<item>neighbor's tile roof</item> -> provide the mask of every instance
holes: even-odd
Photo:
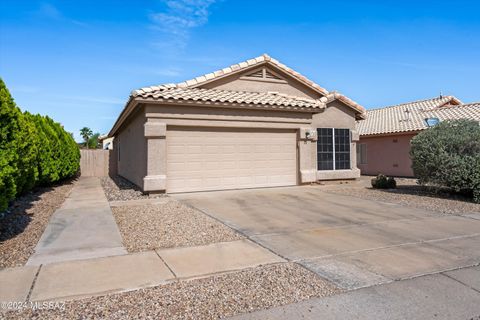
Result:
[[[439,118],[441,121],[465,118],[479,120],[480,122],[480,108],[479,103],[465,104],[461,104],[461,101],[452,96],[447,96],[412,102],[378,109],[368,110],[366,120],[357,122],[357,129],[361,135],[369,135],[418,131],[428,128],[424,119],[434,117]]]
[[[441,107],[433,111],[428,111],[424,113],[428,117],[436,117],[442,120],[468,119],[475,120],[480,122],[480,102],[465,104],[454,106],[446,107]]]
[[[151,87],[135,90],[132,94],[133,97],[138,98],[167,101],[172,101],[199,102],[204,103],[208,102],[215,103],[245,104],[271,106],[272,107],[281,107],[289,109],[304,108],[324,108],[328,99],[311,99],[291,96],[279,93],[269,92],[265,93],[211,89],[180,87],[174,84],[163,85]]]

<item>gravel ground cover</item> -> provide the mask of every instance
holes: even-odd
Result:
[[[33,311],[29,309],[21,311],[10,311],[4,315],[9,319],[109,319],[215,319],[296,302],[315,297],[322,297],[331,295],[341,292],[335,286],[317,276],[313,273],[294,263],[264,266],[232,273],[213,276],[208,278],[177,282],[157,287],[130,292],[67,302],[64,311],[58,310],[49,310]]]
[[[480,212],[480,204],[473,203],[470,199],[458,194],[453,194],[444,190],[417,185],[415,179],[397,179],[397,188],[388,190],[373,189],[370,185],[370,177],[362,177],[360,181],[349,184],[335,185],[324,185],[325,191],[371,200],[388,202],[448,214],[460,214]]]
[[[46,227],[51,216],[60,206],[73,188],[73,180],[69,180],[55,186],[47,188],[41,188],[20,197],[13,202],[6,212],[0,214],[0,269],[10,267],[20,266],[24,265],[33,252],[35,247]]]
[[[164,248],[203,245],[218,242],[232,241],[244,238],[232,229],[198,211],[187,206],[172,198],[168,198],[167,203],[152,205],[130,206],[112,207],[112,211],[123,238],[123,243],[129,252],[133,252]]]
[[[122,201],[144,199],[152,198],[157,197],[163,197],[166,195],[160,194],[153,194],[151,195],[143,194],[141,190],[135,185],[124,178],[119,176],[115,176],[113,177],[105,177],[101,178],[101,183],[108,201]]]

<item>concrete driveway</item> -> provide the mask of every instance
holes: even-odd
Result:
[[[361,199],[325,192],[321,186],[298,186],[300,187],[210,192],[206,193],[178,194],[175,197],[232,227],[285,259],[297,262],[345,289],[354,289],[449,270],[480,264],[480,216],[459,216],[445,215],[413,208]]]

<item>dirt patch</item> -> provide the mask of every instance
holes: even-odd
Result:
[[[328,296],[341,292],[336,287],[295,263],[259,267],[238,272],[214,276],[209,278],[178,282],[158,287],[131,292],[75,301],[67,302],[64,311],[56,310],[34,312],[27,310],[20,312],[7,312],[6,317],[10,319],[28,318],[33,319],[91,319],[96,318],[107,319],[216,319],[297,302],[311,298]]]
[[[61,206],[73,187],[73,180],[69,180],[57,185],[46,188],[40,188],[16,199],[5,213],[0,214],[0,268],[14,267],[24,265],[33,252],[35,247],[44,231],[52,214]]]
[[[371,188],[370,183],[370,177],[362,177],[360,181],[345,185],[327,185],[323,187],[326,191],[370,200],[387,202],[448,214],[457,214],[476,213],[480,212],[480,204],[474,203],[470,198],[442,189],[417,185],[415,179],[397,179],[397,188],[384,190]]]
[[[164,203],[151,205],[112,207],[112,211],[123,238],[123,243],[129,252],[133,252],[165,248],[203,245],[218,242],[232,241],[244,238],[232,229],[200,212],[185,205],[172,198],[166,198],[169,200]]]

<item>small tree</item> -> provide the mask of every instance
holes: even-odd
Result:
[[[100,133],[95,133],[89,138],[88,143],[88,148],[92,149],[96,149],[98,148],[99,140]]]
[[[89,140],[93,133],[91,129],[87,127],[83,127],[80,131],[80,133],[82,137],[83,138],[85,143],[85,146],[88,150],[89,144]]]
[[[475,202],[480,202],[480,126],[478,122],[471,120],[456,120],[454,121],[446,121],[439,124],[422,132],[413,138],[411,142],[411,149],[412,167],[415,175],[419,180],[420,184],[431,184],[448,187],[458,192],[464,192],[472,194]]]

